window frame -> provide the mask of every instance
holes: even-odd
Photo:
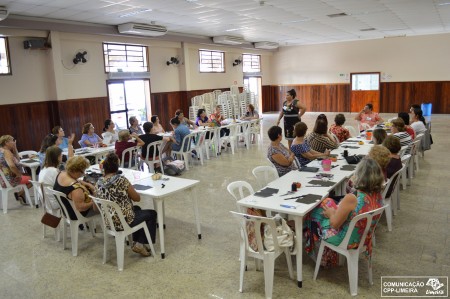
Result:
[[[212,50],[204,49],[200,49],[198,50],[199,58],[199,72],[202,73],[224,73],[226,72],[225,63],[225,53],[224,51]],[[202,52],[209,52],[211,55],[211,60],[212,61],[212,55],[214,53],[220,53],[221,55],[221,65],[223,70],[219,71],[215,71],[214,68],[214,64],[215,63],[211,62],[210,66],[210,68],[213,70],[207,71],[202,71]],[[210,64],[205,64],[208,65]]]
[[[256,54],[244,53],[242,55],[242,68],[244,73],[260,73],[261,71],[261,55]],[[244,69],[245,63],[245,56],[250,56],[250,71]],[[258,61],[259,69],[252,69],[253,56],[258,57]]]
[[[7,63],[7,65],[9,72],[7,73],[0,73],[0,76],[11,76],[12,74],[12,68],[10,55],[9,42],[8,37],[3,37],[5,36],[1,37],[0,37],[3,41],[4,39],[5,47],[5,55]]]
[[[150,71],[149,62],[149,51],[148,46],[135,44],[118,43],[104,42],[102,44],[103,55],[104,65],[104,70],[106,74],[111,73],[132,72],[148,72]],[[111,68],[121,68],[116,66],[107,65],[106,57],[110,55],[106,53],[105,45],[106,46],[108,45],[125,46],[125,56],[128,57],[128,55],[126,47],[130,46],[131,47],[140,47],[145,50],[145,55],[142,55],[143,60],[143,64],[145,64],[141,67],[144,68],[140,71],[131,71],[127,70],[117,71],[111,71]],[[133,61],[128,61],[126,58],[125,63],[131,62]],[[108,63],[112,60],[108,59]]]

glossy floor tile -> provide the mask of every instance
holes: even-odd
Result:
[[[266,151],[269,141],[265,132],[276,122],[277,114],[264,114],[263,128],[263,143],[252,145],[248,151],[241,142],[234,156],[229,150],[218,157],[213,157],[202,166],[198,162],[181,177],[197,179],[202,183],[191,193],[198,198],[202,225],[202,239],[198,241],[189,191],[174,195],[166,201],[166,259],[157,258],[142,258],[127,248],[125,252],[125,267],[123,272],[117,271],[114,241],[110,243],[110,262],[102,264],[103,237],[99,232],[94,239],[88,232],[80,232],[78,257],[72,257],[70,249],[62,250],[62,243],[54,241],[52,229],[48,229],[47,237],[43,240],[40,219],[43,211],[21,206],[11,198],[7,215],[0,214],[0,298],[245,298],[264,298],[264,277],[262,272],[255,271],[255,264],[250,260],[244,280],[244,292],[239,294],[239,235],[238,228],[228,212],[237,207],[225,188],[231,181],[246,180],[257,190],[257,185],[251,173],[254,167],[267,164]],[[448,150],[450,146],[450,115],[433,115],[432,120],[432,134],[435,143],[420,161],[420,169],[411,186],[401,192],[401,209],[393,219],[393,232],[387,232],[385,217],[381,219],[377,230],[373,261],[374,286],[368,285],[366,263],[361,258],[359,276],[359,298],[380,298],[380,277],[390,275],[450,275],[450,183]],[[295,281],[289,279],[286,262],[282,257],[276,261],[273,298],[350,298],[346,266],[330,269],[321,269],[317,281],[311,280],[315,264],[304,255],[303,276],[303,289],[297,289]],[[318,113],[307,113],[303,118],[311,131]],[[346,113],[347,123],[356,126],[355,114]],[[335,113],[326,113],[331,124]],[[394,116],[390,114],[381,114],[384,119]],[[154,248],[159,252],[159,241]],[[142,205],[151,207],[151,203],[147,202]]]

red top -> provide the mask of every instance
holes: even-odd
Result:
[[[408,126],[405,126],[406,131],[411,137],[411,139],[415,139],[415,132],[413,128],[411,126],[407,125]]]
[[[137,146],[137,142],[121,141],[117,141],[115,144],[115,151],[121,161],[122,159],[122,154],[125,149],[132,147]],[[128,155],[127,153],[124,160],[127,161],[129,160]]]
[[[339,142],[342,142],[350,138],[350,135],[349,130],[341,126],[336,126],[336,124],[332,124],[329,130],[332,133],[339,139]]]

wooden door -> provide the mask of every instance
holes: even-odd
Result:
[[[380,73],[351,73],[351,82],[350,105],[350,112],[360,112],[364,107],[368,103],[372,103],[374,112],[379,112],[380,102],[379,77]],[[362,79],[359,83],[354,81],[362,77],[367,79],[369,75],[371,79],[366,80]],[[364,81],[373,80],[369,83],[365,82]]]

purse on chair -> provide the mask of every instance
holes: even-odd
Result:
[[[41,224],[42,223],[53,228],[57,228],[60,222],[61,218],[53,215],[47,212],[43,215],[43,216],[41,220]]]

